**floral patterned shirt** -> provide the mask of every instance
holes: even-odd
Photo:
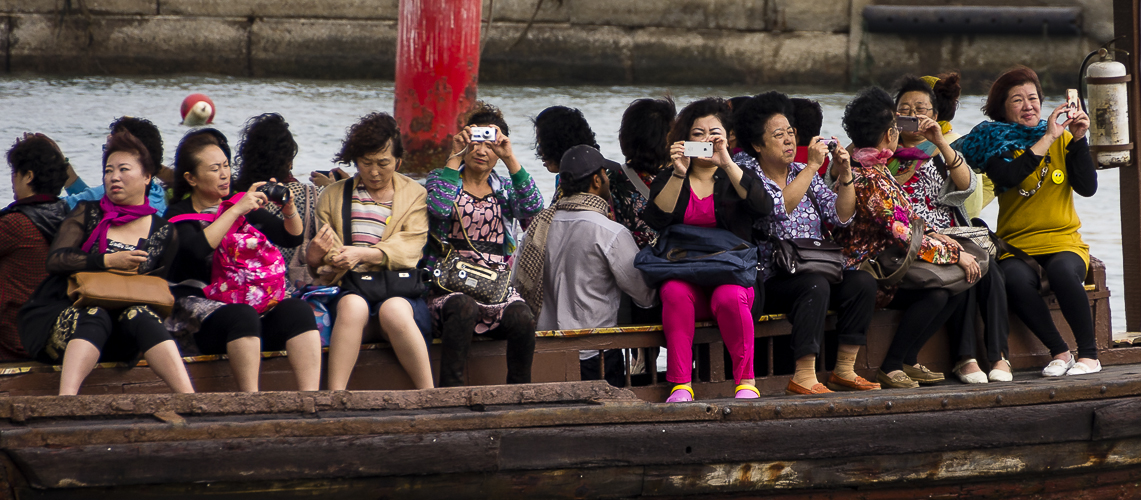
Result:
[[[916,169],[915,173],[902,185],[903,190],[908,194],[913,210],[926,221],[929,227],[936,229],[941,229],[957,225],[952,207],[939,203],[938,199],[947,181],[947,177],[932,159],[926,161]]]
[[[628,177],[622,169],[608,169],[607,173],[609,178],[612,207],[612,219],[629,229],[639,249],[643,248],[651,244],[657,238],[657,233],[644,222],[640,215],[648,201],[636,188],[631,182],[641,182],[648,187],[656,175],[647,173],[635,171],[639,178],[635,180]]]
[[[837,194],[827,187],[822,178],[818,176],[813,177],[809,189],[791,214],[786,211],[783,190],[761,170],[755,159],[743,153],[733,159],[742,168],[752,168],[761,179],[766,190],[774,200],[774,208],[768,233],[777,239],[786,240],[796,238],[824,239],[822,222],[826,222],[834,227],[845,227],[852,223],[853,218],[841,221],[836,210]],[[772,260],[773,252],[772,244],[767,241],[757,242],[759,262],[763,265],[761,271],[766,281],[776,273]],[[804,163],[792,162],[789,167],[785,185],[791,183],[802,170],[807,167]]]
[[[910,246],[911,221],[919,218],[911,206],[907,195],[893,178],[872,166],[867,167],[852,163],[857,198],[855,220],[847,227],[837,229],[834,233],[835,240],[844,247],[847,268],[854,269],[866,260],[893,245],[905,247]],[[948,246],[925,234],[917,256],[921,260],[937,264],[956,264],[959,260],[959,249]],[[894,293],[894,289],[881,290],[885,295],[876,302],[883,306]]]

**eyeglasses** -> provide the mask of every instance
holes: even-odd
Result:
[[[925,115],[934,109],[931,107],[915,107],[914,109],[909,106],[900,106],[897,111],[902,116],[908,116]]]

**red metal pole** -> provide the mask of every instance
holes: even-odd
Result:
[[[458,121],[473,105],[477,96],[477,82],[479,67],[481,0],[400,0],[399,13],[395,91],[395,117],[400,127],[405,149],[402,172],[408,174],[422,174],[443,166],[449,153],[451,135],[458,129]]]

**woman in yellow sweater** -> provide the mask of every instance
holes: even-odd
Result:
[[[1073,192],[1089,198],[1097,191],[1097,177],[1086,136],[1090,119],[1082,110],[1059,106],[1045,120],[1041,119],[1041,85],[1033,70],[1020,66],[1003,73],[991,87],[983,110],[993,121],[979,124],[969,134],[953,144],[972,167],[987,174],[994,183],[999,203],[998,236],[1028,254],[1042,269],[1078,344],[1076,359],[1053,323],[1048,306],[1039,293],[1040,281],[1038,272],[1029,263],[1009,255],[1000,256],[1011,308],[1049,349],[1054,358],[1043,370],[1043,376],[1081,375],[1100,371],[1091,312],[1084,286],[1089,260],[1089,246],[1083,242],[1078,231],[1081,225],[1073,203]]]

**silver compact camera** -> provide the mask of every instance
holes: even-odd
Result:
[[[705,158],[711,158],[713,155],[713,142],[704,142],[684,141],[684,156],[688,157]]]
[[[494,142],[496,139],[496,129],[491,127],[472,127],[470,131],[471,139],[472,142]]]
[[[829,153],[835,153],[836,149],[838,145],[837,141],[834,139],[821,139],[820,143],[821,142],[827,146]]]

